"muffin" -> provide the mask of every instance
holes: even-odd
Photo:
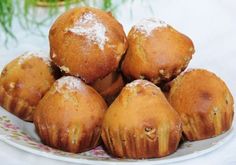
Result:
[[[129,47],[125,56],[124,60],[122,64],[122,70],[125,76],[129,79],[146,79],[156,84],[159,84],[163,82],[169,81],[175,77],[183,71],[187,66],[192,57],[192,55],[194,52],[194,46],[190,38],[171,27],[171,26],[160,20],[154,19],[144,19],[134,26],[133,26],[128,35],[128,39]]]
[[[0,105],[8,111],[22,119],[28,121],[32,121],[32,116],[35,109],[37,105],[40,100],[49,89],[55,80],[56,79],[56,75],[51,66],[50,61],[44,58],[36,56],[38,54],[28,52],[15,59],[5,66],[1,74],[0,81]]]
[[[34,116],[34,121],[35,127],[43,143],[52,147],[66,151],[76,153],[86,151],[93,148],[97,146],[100,137],[101,129],[102,122],[107,105],[101,96],[91,87],[87,85],[79,79],[71,76],[68,76],[60,78],[54,84],[39,103],[35,111]]]
[[[146,80],[135,80],[124,87],[119,95],[108,109],[105,115],[102,128],[102,139],[109,153],[116,157],[127,158],[132,158],[136,159],[162,157],[170,154],[176,151],[178,145],[181,137],[181,121],[178,114],[170,105],[165,97],[157,86]]]
[[[51,58],[54,63],[67,73],[81,78],[87,83],[91,83],[98,79],[103,78],[110,73],[116,70],[119,64],[120,59],[125,52],[127,48],[127,39],[122,26],[112,15],[101,10],[89,7],[83,7],[81,8],[75,8],[68,11],[61,15],[54,23],[51,28],[49,33],[50,53]]]
[[[92,87],[97,90],[100,95],[103,96],[103,97],[109,105],[112,103],[119,93],[123,87],[124,87],[125,83],[121,74],[117,72],[113,72],[106,76],[105,78],[96,80],[95,83],[92,84]]]
[[[233,117],[233,105],[234,103],[233,98],[229,90],[224,82],[214,74],[206,70],[200,69],[196,69],[187,72],[179,76],[171,83],[171,87],[170,91],[168,95],[168,99],[170,103],[173,107],[179,114],[182,120],[183,126],[183,132],[186,138],[191,141],[205,139],[217,136],[230,129],[232,123]]]

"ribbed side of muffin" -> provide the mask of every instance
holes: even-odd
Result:
[[[22,119],[28,121],[32,121],[32,112],[33,112],[35,108],[34,106],[30,106],[27,102],[19,98],[13,97],[7,93],[3,86],[0,86],[0,106],[1,106],[8,111]]]
[[[102,133],[103,141],[107,144],[107,148],[109,153],[118,157],[125,158],[132,158],[136,159],[149,158],[161,157],[166,156],[174,152],[178,146],[181,135],[178,133],[176,134],[171,132],[175,131],[176,130],[171,130],[167,125],[160,128],[158,129],[160,130],[153,129],[155,130],[150,130],[150,132],[147,130],[141,133],[137,130],[126,130],[122,128],[121,128],[117,130],[112,130],[109,128],[105,128]]]
[[[13,60],[5,66],[1,73],[0,80],[0,105],[4,107],[4,109],[8,111],[22,119],[28,121],[32,121],[34,111],[38,103],[53,83],[57,77],[49,60],[45,58],[37,56],[38,54],[28,52],[24,54]]]
[[[230,129],[232,123],[233,117],[233,106],[234,102],[231,94],[225,83],[214,74],[205,70],[201,69],[196,69],[187,72],[181,75],[171,83],[171,89],[168,95],[168,99],[170,103],[174,108],[180,115],[183,125],[183,130],[184,134],[188,140],[192,141],[196,140],[200,140],[209,138],[214,137],[221,134]]]
[[[79,79],[71,76],[66,76],[57,80],[39,103],[35,111],[34,116],[34,122],[35,126],[40,138],[43,143],[52,147],[66,151],[76,153],[83,152],[91,149],[97,146],[99,138],[100,138],[102,121],[107,106],[105,102],[101,96],[91,87],[87,85]]]
[[[67,127],[66,129],[62,128],[58,128],[58,126],[50,124],[36,118],[34,121],[37,132],[38,132],[42,142],[54,148],[60,149],[64,151],[76,153],[86,151],[96,147],[98,143],[98,141],[100,137],[100,128],[95,128],[88,132],[81,132],[82,129],[80,128],[81,126],[76,125],[72,123],[72,124]]]
[[[200,140],[208,138],[214,137],[221,134],[230,129],[233,118],[233,116],[231,112],[222,111],[217,108],[216,108],[209,114],[196,114],[192,116],[182,115],[181,114],[181,119],[183,123],[183,129],[184,133],[188,140],[192,141],[196,140]]]
[[[102,138],[109,153],[116,157],[137,159],[161,157],[171,154],[176,150],[180,140],[182,131],[181,130],[181,120],[176,111],[170,106],[165,97],[161,92],[160,89],[150,82],[143,80],[137,80],[128,84],[124,87],[119,95],[107,110],[103,123],[102,132]]]

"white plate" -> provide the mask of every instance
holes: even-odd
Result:
[[[179,146],[178,150],[173,154],[163,158],[149,159],[140,160],[124,159],[119,159],[113,158],[106,154],[102,147],[100,146],[95,149],[79,154],[75,154],[69,153],[54,149],[45,145],[41,143],[39,138],[35,131],[33,123],[25,122],[6,111],[0,107],[0,140],[15,147],[34,154],[57,160],[60,160],[70,162],[88,164],[136,164],[158,164],[171,163],[188,159],[196,157],[207,153],[212,151],[216,149],[228,141],[232,137],[233,133],[232,127],[230,130],[223,134],[214,138],[193,142],[185,142]]]

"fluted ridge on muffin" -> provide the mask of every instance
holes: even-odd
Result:
[[[95,148],[97,146],[100,135],[100,128],[96,127],[90,132],[80,132],[80,128],[78,126],[71,124],[68,129],[57,128],[57,127],[41,121],[40,122],[38,118],[35,118],[34,122],[36,127],[37,132],[38,132],[43,143],[48,145],[54,148],[60,149],[64,151],[71,152],[75,153],[82,152]],[[80,137],[81,135],[82,133],[82,137]]]
[[[171,154],[176,150],[180,140],[181,134],[181,122],[178,114],[170,105],[158,87],[152,83],[145,80],[135,80],[124,87],[119,95],[107,110],[103,123],[102,130],[102,138],[109,153],[115,156],[125,158],[137,158],[135,159],[147,158],[162,157]],[[162,117],[158,118],[157,114]],[[142,100],[143,104],[140,104]]]
[[[180,75],[174,80],[170,84],[170,90],[167,97],[170,103],[176,110],[180,115],[183,125],[183,132],[187,139],[192,141],[196,140],[200,140],[209,138],[214,137],[221,134],[230,129],[232,122],[234,113],[233,106],[234,102],[231,94],[225,83],[218,77],[213,73],[203,69],[191,69]],[[197,98],[192,99],[193,96]],[[192,101],[195,100],[195,102]]]
[[[6,110],[22,119],[28,121],[32,121],[33,117],[32,113],[35,109],[36,108],[35,106],[31,106],[24,100],[19,98],[13,97],[7,93],[3,86],[0,86],[0,106],[1,106]]]
[[[108,146],[107,149],[110,154],[115,155],[122,158],[132,158],[136,159],[149,158],[161,157],[166,156],[174,152],[177,148],[178,144],[178,140],[181,136],[179,135],[173,134],[170,132],[174,130],[168,129],[158,129],[162,131],[156,131],[154,140],[144,133],[141,135],[137,135],[139,134],[135,131],[131,130],[125,130],[121,128],[117,130],[113,130],[112,133],[110,128],[103,128],[102,135],[103,139]],[[117,147],[120,146],[122,147]]]

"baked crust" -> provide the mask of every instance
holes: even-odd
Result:
[[[203,69],[195,69],[186,72],[178,77],[171,83],[171,87],[170,91],[168,95],[168,99],[170,103],[173,107],[180,115],[182,120],[183,126],[183,132],[187,139],[191,141],[205,139],[217,136],[230,129],[232,123],[233,117],[234,112],[233,107],[234,102],[231,94],[225,83],[218,77],[215,74]]]
[[[98,93],[100,93],[109,105],[112,103],[122,89],[124,87],[125,83],[121,74],[117,72],[113,72],[109,74],[109,75],[102,79],[100,79],[96,81],[92,85],[92,87],[98,91]]]
[[[181,137],[181,121],[178,114],[170,105],[158,87],[157,87],[152,83],[145,80],[135,80],[124,87],[119,95],[108,109],[105,115],[102,128],[102,139],[109,153],[117,157],[126,158],[132,158],[136,159],[162,157],[170,154],[176,151],[178,145]]]
[[[187,66],[192,57],[192,55],[194,52],[194,47],[193,43],[190,38],[174,29],[174,28],[160,20],[147,19],[142,21],[138,24],[132,27],[128,35],[128,40],[129,46],[122,65],[122,70],[125,76],[130,79],[146,79],[156,84],[159,84],[163,82],[169,81],[175,77],[183,71]]]
[[[0,81],[0,105],[5,109],[15,115],[24,120],[28,121],[32,121],[32,116],[35,108],[40,100],[51,86],[55,80],[56,76],[49,61],[46,60],[41,57],[37,57],[34,53],[25,53],[25,54],[12,61],[6,65],[1,74]]]
[[[81,78],[87,83],[91,83],[98,79],[100,79],[104,77],[118,68],[119,62],[122,56],[125,52],[127,48],[127,39],[122,26],[112,15],[101,10],[89,7],[82,7],[80,8],[75,8],[68,11],[61,15],[54,23],[51,28],[49,33],[50,53],[51,58],[61,69],[70,74]]]
[[[57,80],[40,102],[35,111],[34,116],[34,123],[37,131],[43,143],[52,147],[66,151],[76,153],[83,152],[91,149],[97,146],[101,131],[101,127],[104,114],[107,107],[106,103],[100,95],[91,87],[87,85],[79,79],[71,76],[66,76]]]

